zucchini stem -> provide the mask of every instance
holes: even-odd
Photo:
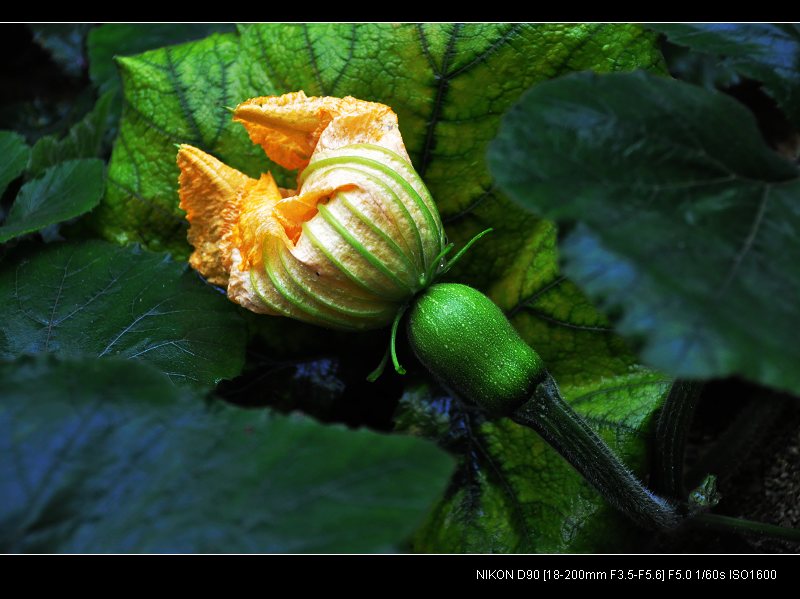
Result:
[[[730,533],[734,532],[764,538],[777,539],[800,544],[800,529],[796,529],[760,522],[716,514],[705,513],[697,516],[691,520],[694,526]]]
[[[649,529],[673,529],[684,519],[676,506],[647,489],[631,471],[626,467],[609,447],[564,400],[553,377],[547,373],[530,398],[510,416],[513,421],[536,431],[552,446],[613,505],[639,524]]]

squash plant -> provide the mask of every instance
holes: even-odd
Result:
[[[798,324],[800,283],[791,257],[799,255],[795,123],[797,80],[781,66],[798,58],[800,34],[792,26],[680,26],[520,24],[471,25],[272,24],[238,26],[105,25],[76,30],[73,47],[49,39],[62,33],[40,26],[35,37],[57,64],[86,56],[91,84],[74,93],[97,97],[95,107],[46,135],[26,125],[20,105],[3,111],[1,187],[5,189],[0,270],[0,430],[1,547],[7,551],[337,551],[538,552],[652,550],[630,508],[616,509],[520,415],[510,419],[468,399],[480,379],[461,387],[435,361],[445,353],[426,344],[437,330],[423,314],[439,293],[486,298],[484,316],[503,322],[506,350],[546,367],[572,423],[625,465],[619,472],[658,491],[679,514],[682,525],[661,535],[668,549],[699,527],[713,527],[797,540],[792,522],[752,523],[712,513],[719,498],[711,476],[684,476],[683,455],[695,405],[714,398],[700,387],[702,380],[734,375],[751,381],[764,402],[799,393],[796,346],[789,337]],[[247,99],[300,91],[308,96],[353,97],[392,107],[413,168],[434,199],[449,241],[459,248],[492,227],[410,310],[408,343],[400,326],[394,358],[408,369],[404,376],[389,369],[373,384],[364,380],[384,353],[388,331],[347,333],[245,311],[188,268],[187,220],[179,204],[178,146],[195,148],[253,179],[270,170],[279,187],[294,188],[297,172],[267,159],[229,112]],[[725,74],[704,85],[677,81],[680,70],[664,34],[703,52],[683,54]],[[786,123],[777,139],[764,124],[763,112],[734,99],[744,83],[758,89]],[[474,339],[460,367],[480,368]]]

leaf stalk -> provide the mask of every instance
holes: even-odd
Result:
[[[676,505],[650,491],[621,461],[613,451],[564,400],[553,377],[548,373],[536,388],[531,398],[514,412],[511,417],[514,422],[529,427],[538,433],[583,476],[614,506],[640,525],[650,529],[674,529],[684,520]]]

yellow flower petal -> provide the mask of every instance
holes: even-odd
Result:
[[[239,218],[241,192],[251,179],[237,170],[229,167],[215,158],[192,146],[184,144],[180,146],[177,162],[181,172],[179,180],[180,207],[186,211],[190,226],[187,240],[196,248],[190,258],[190,264],[213,284],[226,285],[230,268],[231,240],[232,231]]]
[[[266,173],[257,181],[250,181],[242,191],[240,203],[240,215],[234,230],[233,241],[234,247],[238,248],[244,261],[239,265],[240,269],[258,268],[262,265],[263,255],[263,239],[273,236],[279,238],[285,243],[290,243],[281,224],[277,220],[274,213],[276,204],[281,200],[281,194],[271,174]]]
[[[284,95],[254,98],[239,105],[234,111],[234,120],[244,125],[254,143],[261,145],[271,160],[288,169],[301,169],[308,165],[314,151],[330,150],[357,143],[369,143],[383,146],[409,159],[399,132],[396,114],[387,106],[350,97],[341,98],[329,97],[308,97],[301,91]]]

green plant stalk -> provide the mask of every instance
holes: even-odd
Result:
[[[643,527],[653,529],[670,529],[678,525],[682,519],[675,506],[647,489],[631,471],[624,465],[613,451],[564,400],[553,377],[548,373],[536,389],[531,398],[510,416],[513,421],[536,431],[613,505]]]
[[[612,504],[640,525],[652,529],[670,529],[678,525],[683,517],[676,506],[647,489],[608,446],[564,400],[553,377],[548,373],[540,357],[518,334],[501,310],[484,294],[468,286],[457,284],[435,284],[416,296],[410,308],[407,328],[410,344],[417,357],[440,382],[453,393],[484,409],[489,416],[507,417],[536,431],[552,446]]]
[[[694,526],[716,530],[723,532],[734,532],[766,538],[777,539],[796,543],[800,543],[800,529],[787,528],[785,527],[722,515],[705,513],[697,516],[690,521]]]
[[[677,380],[673,384],[657,418],[655,437],[655,473],[653,484],[655,489],[669,497],[682,499],[687,495],[684,486],[684,461],[687,437],[697,406],[703,385],[695,382]]]

